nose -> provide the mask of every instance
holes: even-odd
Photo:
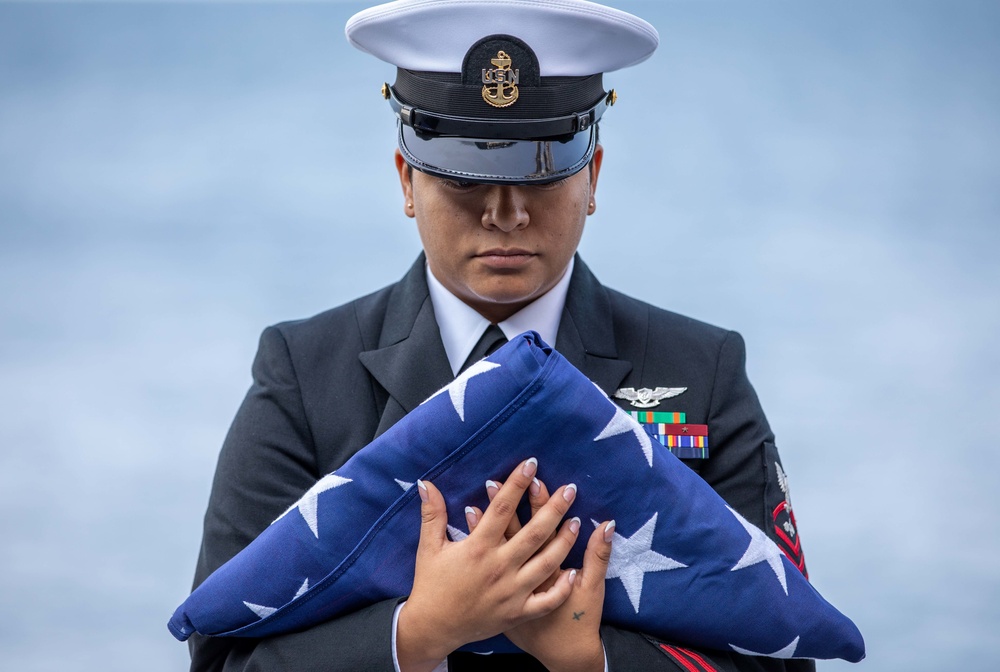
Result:
[[[495,228],[508,233],[526,226],[530,223],[525,190],[517,186],[494,185],[487,191],[482,217],[482,225],[487,228]]]

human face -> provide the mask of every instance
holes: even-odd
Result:
[[[396,162],[405,201],[404,213],[415,220],[431,272],[448,290],[493,323],[503,321],[551,289],[561,279],[581,239],[586,217],[597,209],[594,200],[603,152],[598,145],[591,166],[566,179],[545,185],[494,185],[456,182],[409,170],[400,153],[396,151]]]

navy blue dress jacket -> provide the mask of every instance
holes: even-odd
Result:
[[[253,384],[235,418],[221,451],[206,517],[195,586],[242,549],[321,477],[337,467],[453,378],[426,285],[423,254],[399,283],[311,318],[267,328],[262,335],[253,368]],[[784,501],[774,465],[780,463],[771,431],[745,371],[744,343],[739,335],[648,305],[602,286],[577,257],[555,348],[610,396],[619,388],[687,387],[687,392],[652,409],[687,413],[687,422],[709,426],[710,454],[707,460],[686,460],[742,517],[775,536],[772,512]],[[304,631],[261,640],[194,636],[190,641],[193,671],[270,672],[392,671],[391,618],[398,600],[389,600]],[[610,670],[705,672],[712,670],[813,671],[813,662],[748,657],[729,652],[684,649],[682,643],[659,642],[646,635],[603,626],[602,633]],[[450,671],[544,669],[530,657],[451,655]]]

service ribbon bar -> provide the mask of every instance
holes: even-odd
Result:
[[[640,423],[645,425],[656,424],[682,424],[686,422],[686,413],[674,412],[657,412],[635,411],[629,411],[629,414]]]
[[[658,412],[630,411],[629,414],[640,423],[655,439],[680,459],[706,459],[708,455],[708,425],[686,424],[686,413],[672,412]]]
[[[708,457],[708,436],[676,435],[669,434],[667,435],[657,435],[655,438],[672,452],[677,457],[683,459],[689,459],[693,458],[704,459]]]

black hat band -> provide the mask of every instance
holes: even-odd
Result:
[[[525,119],[511,118],[505,119],[468,117],[437,113],[405,103],[398,95],[395,86],[388,89],[390,105],[403,124],[411,127],[420,134],[495,139],[530,139],[555,138],[588,130],[598,122],[611,102],[610,98],[601,90],[600,97],[581,112],[574,112],[558,116]]]
[[[461,84],[461,75],[448,73],[418,73],[398,68],[393,89],[404,104],[438,113],[459,117],[490,119],[535,119],[559,117],[590,108],[598,100],[607,95],[603,85],[603,74],[597,74],[587,77],[559,77],[541,78],[541,85],[536,87],[521,85],[517,102],[509,107],[495,108],[484,103],[482,95],[483,84]]]

